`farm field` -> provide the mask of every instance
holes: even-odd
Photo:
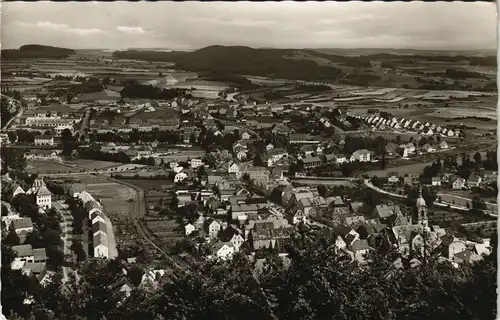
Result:
[[[81,169],[65,165],[60,163],[48,161],[34,161],[28,160],[27,162],[26,171],[31,174],[36,173],[67,173],[80,172],[83,170]]]
[[[142,179],[119,179],[119,180],[139,187],[145,191],[145,195],[146,205],[148,208],[148,212],[147,210],[149,216],[157,216],[159,213],[161,207],[168,205],[168,204],[172,198],[172,194],[170,191],[174,185],[173,181],[167,180],[158,180],[150,179],[152,180]]]
[[[106,177],[94,175],[92,174],[86,174],[84,175],[79,175],[78,177],[74,177],[75,184],[76,182],[81,183],[87,185],[92,185],[97,184],[108,183],[109,181]]]
[[[421,173],[425,167],[432,164],[432,160],[431,162],[418,163],[388,168],[381,170],[373,170],[365,172],[363,173],[368,175],[371,177],[375,175],[379,177],[386,177],[388,172],[396,172],[401,175],[408,174],[412,174],[417,175]]]
[[[176,242],[184,238],[182,230],[182,227],[178,224],[176,220],[166,219],[160,220],[146,220],[145,224],[148,229],[153,233],[158,240],[158,242],[162,244],[169,249],[175,246]]]
[[[78,159],[67,163],[83,167],[89,170],[100,170],[113,167],[117,167],[123,165],[122,163],[116,162],[104,161],[85,159]]]
[[[137,209],[137,198],[135,190],[126,186],[112,182],[106,182],[108,183],[87,184],[86,187],[87,191],[100,200],[104,206],[105,210],[110,216],[119,215],[134,216],[138,214]],[[112,208],[112,210],[108,210],[108,208]],[[133,199],[133,202],[128,200]]]
[[[162,187],[165,186],[170,189],[174,184],[172,181],[168,180],[163,180],[150,179],[152,180],[144,179],[120,179],[120,181],[123,181],[130,184],[135,185],[141,188],[146,192],[156,190],[162,190]]]
[[[439,193],[443,201],[450,202],[456,201],[455,202],[456,204],[466,206],[467,202],[471,203],[472,199],[474,196],[470,191],[460,190],[447,190],[445,191],[440,191]],[[497,205],[492,202],[497,200],[493,197],[487,197],[481,196],[480,198],[486,202],[491,203],[487,205],[489,206],[487,207],[495,207],[496,210]]]
[[[192,150],[194,151],[184,151],[177,153],[169,155],[161,156],[160,158],[164,160],[165,163],[173,160],[180,161],[186,161],[189,159],[197,158],[202,157],[205,155],[205,151],[199,150],[201,151]]]

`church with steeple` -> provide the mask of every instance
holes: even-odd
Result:
[[[418,196],[415,203],[416,219],[412,221],[417,223],[394,226],[392,229],[394,244],[402,254],[409,255],[417,250],[422,250],[424,246],[429,248],[433,248],[439,246],[439,236],[437,232],[430,229],[428,218],[428,209],[427,204],[422,194],[422,186],[419,186],[418,192]]]
[[[417,223],[422,229],[426,231],[430,231],[428,219],[428,211],[426,202],[422,195],[422,187],[423,186],[419,185],[418,196],[415,206],[417,213]]]

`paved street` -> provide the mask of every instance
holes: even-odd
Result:
[[[64,254],[65,256],[69,254],[72,255],[72,253],[70,249],[72,237],[72,226],[73,218],[71,214],[67,209],[67,205],[62,202],[64,201],[53,201],[53,206],[58,213],[62,216],[63,220],[61,223],[62,235],[62,239],[64,243]],[[68,274],[73,270],[69,267],[63,266],[63,282],[66,282],[68,279]]]

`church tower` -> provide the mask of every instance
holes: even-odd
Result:
[[[427,207],[426,202],[422,195],[422,186],[420,185],[419,184],[418,197],[416,201],[416,206],[418,221],[417,223],[422,226],[424,230],[428,230],[429,229],[427,213]]]

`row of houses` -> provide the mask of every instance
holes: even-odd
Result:
[[[460,129],[450,129],[440,125],[432,124],[428,122],[423,123],[419,122],[421,121],[402,118],[391,117],[384,117],[377,115],[356,115],[348,113],[348,115],[353,116],[358,119],[362,120],[371,125],[375,128],[384,129],[388,127],[395,129],[401,129],[414,131],[419,132],[423,135],[431,136],[435,134],[438,134],[445,137],[457,137],[461,135]]]
[[[72,186],[71,190],[72,196],[81,200],[85,209],[88,213],[88,219],[92,227],[90,231],[91,232],[93,249],[93,256],[108,259],[116,258],[118,255],[112,224],[109,218],[105,214],[103,205],[92,196],[91,194],[84,190],[84,186],[79,185]]]

